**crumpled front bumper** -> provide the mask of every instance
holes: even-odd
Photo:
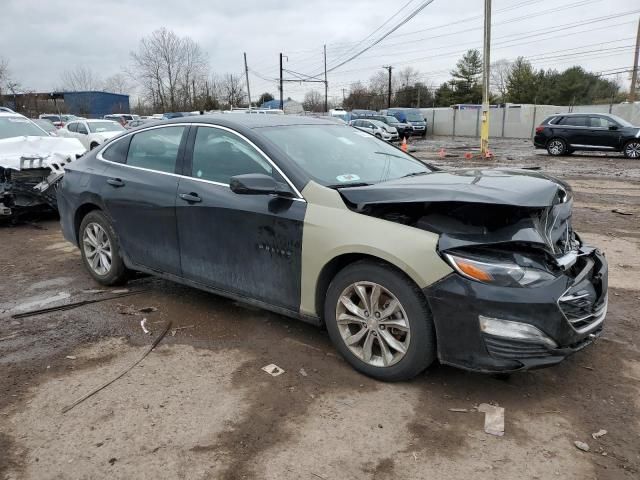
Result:
[[[492,373],[522,370],[545,367],[559,363],[567,357],[594,342],[601,333],[607,307],[608,275],[607,261],[602,253],[590,247],[583,247],[575,264],[562,275],[546,285],[533,288],[515,288],[494,286],[474,281],[453,273],[424,290],[434,317],[438,346],[438,354],[441,362],[470,370]],[[544,334],[551,342],[487,334],[480,329],[480,317],[517,322],[533,326]]]

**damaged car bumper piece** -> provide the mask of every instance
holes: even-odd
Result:
[[[600,336],[607,309],[607,262],[603,254],[593,248],[582,248],[576,257],[576,262],[555,279],[535,288],[517,288],[484,284],[453,273],[424,290],[434,316],[441,362],[470,370],[486,372],[505,372],[538,368],[554,365],[593,342]]]

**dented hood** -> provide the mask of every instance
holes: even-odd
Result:
[[[369,186],[340,188],[339,191],[346,200],[361,207],[370,204],[425,202],[463,202],[506,205],[522,207],[547,207],[566,200],[571,197],[571,189],[566,183],[540,173],[526,170],[513,170],[487,169],[485,170],[470,170],[438,171],[418,176],[401,178]]]
[[[77,156],[84,154],[86,150],[79,140],[74,138],[27,136],[22,136],[3,139],[0,139],[0,167],[5,168],[19,170],[22,168],[48,166],[53,163],[59,164],[66,163],[70,160],[75,160]]]

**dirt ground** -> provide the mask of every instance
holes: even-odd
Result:
[[[568,180],[576,190],[575,227],[587,241],[602,247],[610,262],[610,306],[603,338],[557,367],[498,378],[435,365],[410,383],[384,384],[355,373],[332,349],[326,331],[212,295],[149,277],[136,278],[126,288],[142,294],[43,315],[14,320],[11,315],[27,310],[106,296],[82,268],[78,251],[64,241],[55,218],[0,228],[0,479],[119,479],[142,478],[246,479],[495,479],[640,479],[640,196],[640,163],[614,156],[577,154],[552,160],[523,141],[494,141],[495,160],[464,159],[464,153],[471,150],[464,140],[440,138],[412,143],[417,155],[445,168],[501,166],[535,167]],[[158,347],[126,375],[64,415],[60,409],[109,379],[138,358],[169,320],[173,327]],[[496,438],[483,432],[484,415],[474,409],[482,402],[505,407],[505,436]],[[273,362],[286,371],[274,378],[260,369]],[[576,439],[589,444],[588,453],[573,446]],[[139,324],[146,317],[152,335],[145,335]],[[590,434],[605,428],[607,434],[595,440]],[[141,313],[143,307],[156,307],[157,311]],[[613,213],[615,208],[633,215]]]

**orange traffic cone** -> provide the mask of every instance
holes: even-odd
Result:
[[[403,141],[401,145],[401,150],[404,150],[402,151],[407,152],[408,148],[407,144],[406,137],[403,137]]]
[[[445,149],[443,148],[441,148],[438,153],[438,155],[440,158],[444,158],[446,155]]]

